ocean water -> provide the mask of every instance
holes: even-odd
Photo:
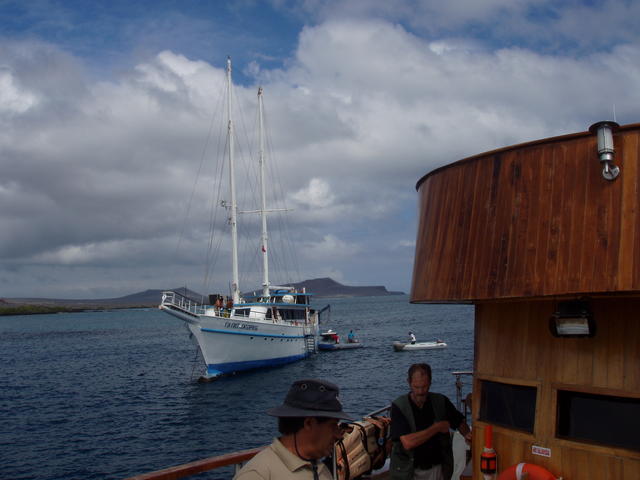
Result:
[[[351,328],[366,345],[363,349],[320,353],[308,359],[285,366],[248,372],[205,384],[195,382],[203,368],[183,323],[155,309],[28,316],[0,317],[0,479],[119,479],[216,455],[267,444],[277,434],[276,421],[263,412],[281,403],[292,381],[302,378],[323,378],[338,384],[346,411],[358,417],[389,404],[392,399],[407,390],[406,371],[411,362],[427,362],[433,366],[433,390],[447,394],[455,402],[454,378],[451,371],[473,369],[473,306],[461,305],[410,305],[407,296],[316,300],[316,307],[331,303],[331,319],[322,326],[336,330],[344,339]],[[443,339],[450,345],[447,349],[395,353],[391,346],[393,340],[404,340],[411,329],[420,341]],[[193,478],[220,479],[232,477],[231,469],[204,473]]]

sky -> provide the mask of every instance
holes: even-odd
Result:
[[[110,298],[145,290],[187,286],[195,291],[228,293],[230,263],[222,236],[226,216],[210,206],[224,198],[211,192],[227,172],[215,166],[214,126],[223,111],[220,101],[227,56],[233,57],[234,99],[248,126],[254,125],[257,87],[264,86],[270,152],[278,166],[270,185],[278,184],[284,213],[269,214],[270,226],[284,225],[288,242],[273,239],[274,283],[328,276],[347,285],[378,285],[409,292],[417,227],[417,181],[434,168],[489,150],[528,141],[586,130],[594,122],[613,118],[622,124],[639,122],[640,90],[640,2],[621,0],[586,1],[510,0],[409,1],[405,0],[264,0],[214,1],[198,0],[110,1],[0,0],[0,298],[25,297],[76,298]],[[252,260],[240,261],[251,273],[240,279],[243,292],[259,286],[254,243],[244,240]],[[242,198],[248,198],[250,165],[238,183]],[[257,219],[248,214],[244,233],[255,233]]]

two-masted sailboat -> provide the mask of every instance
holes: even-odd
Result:
[[[230,297],[226,299],[218,295],[210,295],[208,303],[197,302],[175,291],[164,291],[159,308],[183,321],[197,342],[206,364],[206,379],[239,371],[283,364],[299,360],[316,351],[319,313],[310,307],[310,294],[288,286],[272,286],[269,280],[269,270],[267,214],[278,210],[267,209],[266,201],[264,132],[262,87],[258,91],[260,193],[260,206],[257,210],[240,212],[237,205],[234,157],[234,122],[232,118],[232,99],[231,60],[227,59],[226,73],[227,87],[227,152],[229,163],[229,187],[230,201],[224,204],[228,210],[231,235],[232,278]],[[263,278],[261,294],[245,298],[240,294],[238,264],[238,238],[237,219],[238,213],[256,213],[261,215],[261,246]]]

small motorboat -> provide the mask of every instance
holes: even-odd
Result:
[[[441,340],[437,340],[432,342],[418,342],[414,343],[397,341],[393,342],[393,347],[395,351],[408,351],[412,350],[435,349],[446,348],[447,344]]]
[[[318,349],[326,351],[349,349],[361,348],[365,345],[357,340],[348,341],[342,344],[338,335],[334,330],[329,329],[329,330],[320,334],[320,338],[318,344]]]

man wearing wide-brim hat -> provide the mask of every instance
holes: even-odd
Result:
[[[329,382],[309,379],[296,381],[292,384],[283,404],[267,411],[269,415],[278,417],[278,428],[282,436],[274,439],[272,443],[246,464],[234,478],[238,480],[255,480],[268,479],[287,480],[292,479],[331,480],[332,476],[326,466],[318,460],[331,454],[334,443],[343,436],[338,424],[340,419],[352,420],[344,413],[338,396],[339,390],[337,386]]]

